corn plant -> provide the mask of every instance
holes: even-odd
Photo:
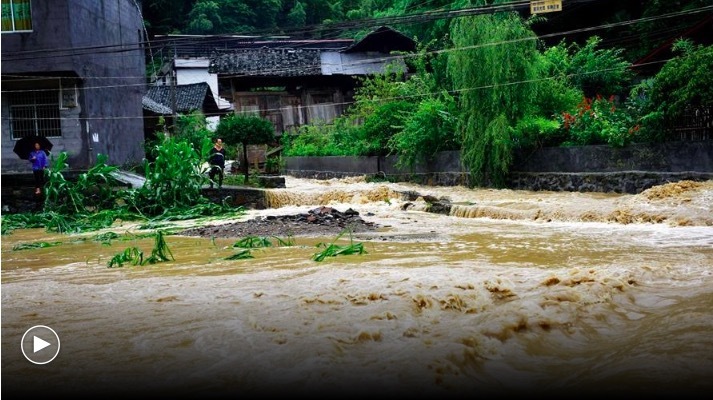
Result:
[[[163,231],[159,230],[154,235],[155,240],[151,255],[145,258],[143,251],[136,247],[131,247],[126,249],[122,252],[112,257],[108,264],[108,268],[121,267],[126,263],[130,263],[133,265],[139,265],[154,264],[162,262],[174,260],[173,255],[168,246],[165,240]]]
[[[251,254],[251,249],[245,249],[233,255],[232,255],[225,258],[227,260],[233,260],[250,259],[255,257]]]
[[[48,177],[45,193],[45,210],[52,210],[65,215],[93,213],[103,210],[115,208],[117,200],[121,197],[121,193],[113,189],[119,184],[111,174],[119,169],[117,167],[107,165],[107,155],[98,154],[96,164],[86,172],[79,175],[74,182],[66,180],[62,172],[69,167],[67,160],[68,156],[66,152],[62,152],[52,164],[47,173]]]
[[[62,244],[62,242],[35,242],[31,243],[21,243],[13,246],[12,250],[15,251],[32,249],[52,247],[57,246]]]
[[[121,267],[126,263],[130,263],[133,265],[138,265],[142,264],[143,260],[143,252],[136,247],[131,247],[126,249],[122,252],[112,257],[108,264],[108,268]]]
[[[315,246],[318,248],[323,248],[323,250],[313,255],[312,260],[319,262],[323,261],[328,257],[334,257],[341,255],[366,254],[367,252],[362,243],[353,243],[352,231],[349,229],[344,229],[330,244],[323,243],[319,243]],[[337,245],[335,242],[348,232],[350,236],[350,243],[347,245]]]
[[[44,208],[40,213],[11,214],[2,216],[2,234],[10,234],[14,229],[43,227],[48,231],[63,233],[75,233],[109,227],[118,219],[125,221],[148,220],[143,228],[167,227],[160,221],[183,220],[209,216],[238,216],[246,213],[244,208],[231,206],[225,202],[217,204],[202,196],[201,188],[206,179],[200,171],[200,155],[189,142],[163,137],[152,150],[153,160],[145,163],[146,180],[145,185],[139,188],[121,188],[113,175],[119,168],[106,164],[107,156],[98,154],[96,164],[85,173],[79,175],[76,181],[67,180],[63,174],[69,167],[67,153],[63,152],[53,159],[47,174]]]
[[[153,150],[155,157],[153,162],[146,161],[144,165],[144,175],[146,179],[144,185],[136,190],[136,196],[132,202],[134,207],[142,213],[149,216],[155,216],[163,214],[167,209],[180,208],[189,208],[201,203],[208,203],[207,199],[202,196],[202,186],[207,178],[201,174],[200,167],[201,161],[200,156],[188,141],[179,141],[168,138],[164,138]]]
[[[173,255],[165,240],[163,231],[159,230],[156,233],[155,238],[154,247],[151,254],[143,263],[154,264],[160,262],[170,261],[174,259]]]
[[[1,235],[7,235],[12,233],[16,229],[40,228],[45,226],[46,220],[46,215],[43,213],[22,213],[18,214],[3,214],[0,218]]]
[[[241,248],[247,248],[247,249],[251,248],[272,247],[272,242],[266,237],[248,236],[236,242],[233,245],[234,248],[238,247]]]
[[[286,239],[282,239],[278,237],[274,236],[273,236],[277,241],[279,246],[283,247],[287,247],[294,246],[295,242],[294,238],[290,235],[288,235]]]

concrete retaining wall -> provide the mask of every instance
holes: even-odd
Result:
[[[638,193],[655,185],[683,180],[703,181],[713,179],[713,142],[670,142],[661,144],[643,144],[620,148],[605,146],[559,147],[539,149],[535,151],[516,153],[508,184],[511,189],[563,191]],[[303,178],[324,179],[368,175],[395,181],[407,181],[428,185],[449,186],[469,184],[469,173],[465,172],[460,164],[460,155],[458,151],[441,152],[433,162],[408,170],[397,168],[397,157],[286,157],[284,174]]]
[[[706,142],[670,142],[659,144],[646,144],[634,145],[623,148],[613,148],[605,145],[601,146],[562,147],[543,148],[533,152],[516,154],[512,171],[527,172],[611,172],[634,171],[697,172],[713,172],[713,141]]]

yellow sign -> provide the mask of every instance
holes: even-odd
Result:
[[[562,0],[544,0],[542,1],[530,1],[530,8],[531,14],[545,13],[550,12],[555,12],[562,11]]]

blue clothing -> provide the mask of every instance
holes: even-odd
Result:
[[[30,154],[29,160],[32,162],[32,167],[33,171],[45,169],[48,165],[48,159],[46,153],[42,150],[33,150]]]

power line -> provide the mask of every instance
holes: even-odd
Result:
[[[441,19],[449,19],[523,9],[529,7],[529,1],[514,1],[490,6],[473,7],[451,10],[442,10],[426,11],[405,15],[363,19],[348,21],[326,25],[322,24],[316,24],[279,33],[258,30],[250,33],[234,33],[222,35],[206,35],[214,39],[202,42],[207,45],[212,41],[246,41],[264,39],[273,39],[293,35],[329,31],[337,32],[349,29],[371,27],[392,24],[399,24],[403,25],[428,22]],[[140,42],[136,48],[128,48],[123,44],[79,47],[47,50],[29,50],[9,55],[11,60],[25,60],[24,55],[35,55],[31,59],[51,57],[64,57],[76,55],[92,54],[96,50],[107,50],[94,53],[99,54],[121,51],[143,50],[145,46],[152,45],[159,48],[163,45],[168,46],[193,42],[198,36],[192,35],[181,35],[181,38],[166,38],[159,41],[152,41]],[[594,2],[598,0],[569,0],[566,4],[578,4]],[[700,12],[713,8],[713,6],[700,8]],[[61,54],[51,54],[57,51]],[[202,39],[207,36],[201,35]]]
[[[604,68],[606,69],[595,70],[577,74],[561,75],[525,80],[497,83],[475,87],[465,88],[450,90],[448,94],[456,94],[470,91],[483,90],[525,84],[532,84],[565,77],[569,78],[586,75],[619,70],[621,68]],[[419,94],[389,97],[380,99],[381,102],[385,102],[403,100],[411,100],[439,94],[442,91],[432,92]],[[103,116],[99,117],[84,117],[83,120],[91,121],[96,120],[132,120],[139,119],[146,120],[156,118],[152,116],[138,116],[110,117]],[[638,63],[637,67],[661,63],[665,63],[671,59],[663,60],[639,64]],[[356,101],[347,101],[349,102],[328,103],[331,105],[350,106],[356,103]],[[251,114],[253,110],[246,110],[242,111],[234,110],[233,112],[237,114]],[[315,104],[316,105],[299,106],[300,109],[318,108],[321,105]],[[260,111],[273,112],[277,112],[282,111],[282,108],[264,109]],[[73,121],[77,119],[73,117],[60,117],[59,120]],[[33,118],[33,120],[57,120],[57,118]],[[12,118],[2,117],[0,120],[12,120]]]
[[[362,28],[366,26],[383,25],[393,21],[407,21],[428,16],[421,22],[438,19],[459,17],[508,10],[527,5],[530,1],[517,1],[495,6],[486,6],[438,12],[427,12],[405,16],[399,16],[356,20],[327,25],[330,30],[344,30],[349,27],[358,27]],[[139,42],[138,47],[131,49],[126,49],[124,44],[90,46],[47,50],[47,49],[30,50],[13,53],[8,59],[12,61],[52,57],[64,57],[88,54],[100,54],[106,52],[91,53],[96,50],[105,50],[109,52],[138,50],[143,48],[148,42]],[[295,35],[304,33],[322,31],[327,26],[320,24],[281,33],[255,31],[249,35],[238,33],[231,34],[226,36],[233,36],[235,40],[250,40],[280,37],[289,34]],[[167,45],[177,45],[195,38],[186,37],[178,39],[165,39],[158,43],[154,42],[153,46],[159,46],[163,43]],[[224,40],[226,35],[209,35],[221,38],[216,40]],[[62,54],[47,54],[52,52],[57,52]],[[33,55],[29,58],[22,58],[27,55]],[[65,52],[73,52],[66,55]],[[317,27],[321,27],[318,31]]]
[[[624,21],[596,26],[524,38],[516,39],[509,41],[494,42],[458,48],[454,48],[435,50],[424,53],[427,54],[435,54],[479,48],[540,39],[594,31],[598,30],[624,26],[695,14],[707,10],[713,10],[713,6],[708,6],[697,9],[667,14],[658,16],[642,18],[634,20]],[[397,60],[412,57],[417,57],[422,54],[409,54],[407,55],[392,55],[371,59],[368,62],[378,61],[387,62],[391,60]],[[264,69],[263,74],[267,72],[276,74],[281,73],[288,72],[290,69],[274,69],[270,70]],[[341,64],[347,67],[359,65],[368,61],[354,61],[356,62]],[[123,85],[109,85],[105,86],[84,87],[84,89],[89,89],[109,87],[119,87]],[[46,79],[55,79],[63,78],[70,79],[76,79],[76,77],[67,77],[47,76]],[[145,76],[137,77],[130,77],[113,77],[119,79],[145,79]],[[28,80],[45,79],[36,75],[31,75]],[[242,75],[222,75],[226,78],[244,76]],[[92,79],[113,79],[110,77],[90,77]],[[3,77],[11,76],[18,77],[17,75],[9,74],[3,74]],[[125,85],[128,86],[136,86],[141,85],[141,83],[134,85]],[[12,91],[3,91],[4,94]]]

